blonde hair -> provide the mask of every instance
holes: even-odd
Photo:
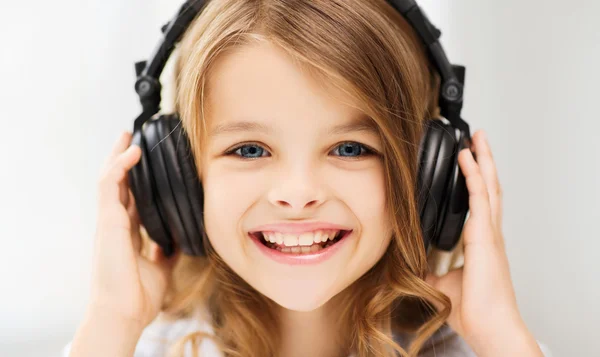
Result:
[[[210,88],[206,87],[212,66],[220,56],[235,48],[260,41],[268,41],[284,50],[300,68],[340,89],[353,99],[378,130],[384,146],[383,155],[387,209],[392,228],[392,242],[379,262],[345,290],[334,297],[341,341],[333,341],[359,357],[376,356],[416,356],[429,338],[443,325],[450,313],[450,299],[424,282],[429,267],[422,239],[416,193],[418,144],[423,134],[425,119],[438,116],[439,77],[428,60],[423,46],[406,20],[384,0],[334,0],[320,1],[298,0],[211,0],[184,34],[179,45],[175,74],[175,108],[189,137],[197,168],[201,168],[202,144],[206,131],[205,104]],[[212,338],[227,356],[260,357],[276,355],[280,339],[275,303],[255,290],[230,269],[214,250],[204,233],[203,238],[207,257],[182,256],[173,272],[173,280],[163,305],[163,312],[175,318],[189,316],[201,306],[208,311],[207,318],[214,330],[214,335],[198,331],[183,337],[171,348],[171,356],[183,356],[184,347],[189,341],[195,348],[202,338]],[[402,333],[412,336],[408,351],[394,341],[393,335]],[[426,300],[437,301],[444,308],[438,312]]]

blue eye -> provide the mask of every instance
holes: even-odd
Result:
[[[355,142],[343,142],[337,146],[332,152],[340,153],[339,156],[356,159],[357,158],[368,156],[375,154],[374,150],[371,149],[365,145]],[[226,152],[225,155],[229,156],[233,155],[245,160],[250,160],[259,158],[263,156],[263,153],[267,152],[263,147],[255,143],[250,143],[238,146]]]
[[[251,158],[249,159],[260,157],[263,155],[260,155],[266,151],[260,146],[255,144],[246,144],[233,149],[226,154],[230,155],[236,153],[237,156],[241,156],[243,158]],[[238,155],[237,153],[238,151],[242,152]],[[243,156],[245,155],[249,155],[249,157]]]
[[[358,157],[356,156],[345,156],[346,154],[350,155],[354,154],[359,155],[362,153],[368,154],[372,153],[368,148],[363,145],[359,143],[353,142],[346,142],[341,144],[334,149],[334,151],[339,151],[342,155],[340,156],[349,157]],[[341,150],[336,150],[339,149]],[[366,155],[361,155],[364,156]]]

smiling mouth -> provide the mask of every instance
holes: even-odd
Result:
[[[260,243],[269,248],[283,253],[294,254],[313,254],[334,245],[338,242],[344,237],[351,231],[345,230],[340,230],[336,235],[333,240],[327,240],[327,242],[322,242],[318,243],[314,242],[310,245],[302,245],[286,246],[282,244],[273,243],[265,239],[265,238],[262,232],[251,233]]]

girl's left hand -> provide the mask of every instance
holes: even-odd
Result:
[[[478,356],[514,355],[525,356],[543,356],[535,340],[525,325],[519,313],[515,293],[512,285],[502,230],[502,192],[492,154],[484,132],[480,130],[472,136],[472,146],[477,158],[477,162],[469,149],[464,149],[459,153],[458,162],[465,177],[469,195],[469,216],[463,229],[464,255],[464,267],[450,272],[442,277],[438,277],[430,273],[426,279],[429,284],[449,297],[452,303],[451,313],[447,321],[451,328],[464,338]]]

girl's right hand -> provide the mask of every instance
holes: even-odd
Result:
[[[129,188],[128,179],[128,172],[141,158],[141,148],[136,145],[128,146],[131,141],[131,133],[125,131],[119,138],[105,164],[98,185],[98,211],[92,268],[91,295],[87,313],[108,315],[118,320],[131,322],[142,331],[160,312],[173,267],[180,254],[177,250],[174,255],[166,259],[162,250],[154,241],[150,241],[149,257],[141,256],[141,248],[140,223],[133,196]]]

